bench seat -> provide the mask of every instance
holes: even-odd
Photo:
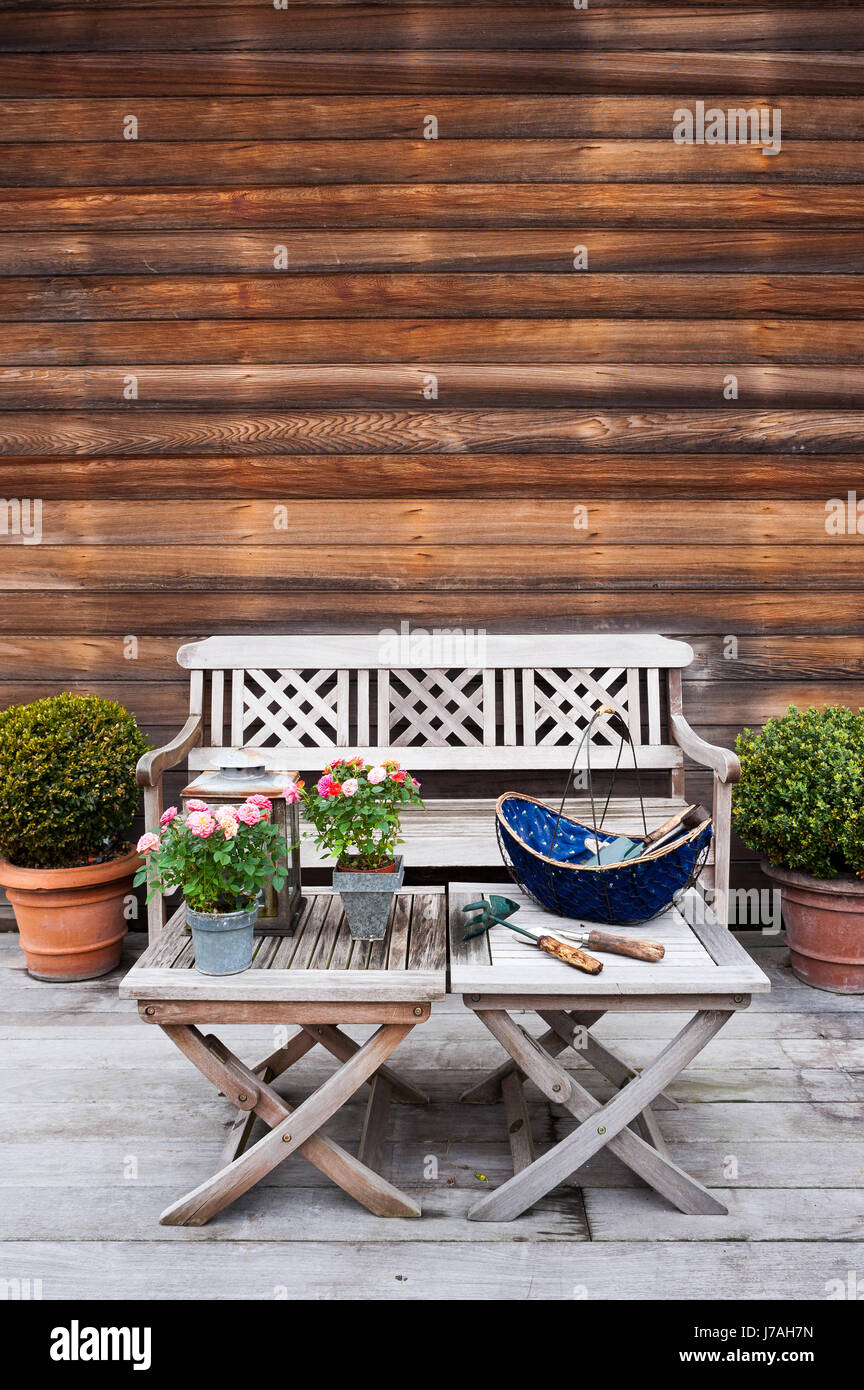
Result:
[[[473,799],[433,799],[426,802],[426,811],[410,807],[402,816],[404,842],[400,849],[410,867],[455,868],[488,868],[502,864],[495,829],[495,798]],[[641,817],[638,799],[616,797],[610,802],[605,828],[620,833],[641,830]],[[649,830],[662,824],[687,804],[684,800],[672,797],[645,797],[645,814]],[[332,861],[319,854],[312,840],[304,838],[301,847],[301,868],[332,868]],[[591,806],[589,798],[570,798],[565,812],[578,821],[591,824]],[[309,831],[308,825],[301,821],[302,830]],[[598,815],[604,800],[598,799]]]

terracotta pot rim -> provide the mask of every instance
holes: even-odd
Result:
[[[30,891],[54,891],[65,888],[82,887],[128,877],[142,864],[143,860],[136,849],[132,848],[125,854],[99,864],[91,864],[67,868],[39,869],[20,867],[0,858],[0,885]]]
[[[765,874],[783,884],[829,895],[847,895],[864,897],[864,880],[850,874],[841,874],[832,879],[820,878],[810,874],[780,866],[771,865],[768,861],[763,859],[759,865]]]

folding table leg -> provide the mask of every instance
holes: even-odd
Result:
[[[726,1209],[707,1189],[629,1128],[631,1121],[650,1106],[652,1099],[700,1052],[731,1015],[726,1011],[708,1010],[696,1013],[652,1063],[603,1107],[504,1011],[482,1011],[477,1014],[522,1070],[549,1098],[566,1106],[582,1123],[573,1133],[497,1189],[482,1198],[469,1213],[470,1219],[511,1220],[581,1167],[594,1154],[607,1144],[625,1163],[682,1210],[693,1214],[725,1214]]]
[[[313,1041],[322,1045],[341,1061],[346,1062],[359,1050],[360,1045],[334,1025],[304,1025],[306,1032],[311,1036]],[[418,1088],[407,1082],[387,1066],[378,1067],[376,1075],[384,1078],[389,1082],[392,1092],[392,1098],[398,1102],[410,1104],[428,1104],[428,1096]]]
[[[289,1042],[253,1065],[250,1069],[257,1077],[269,1083],[281,1075],[305,1055],[315,1044],[315,1040],[301,1029]],[[221,1154],[220,1166],[233,1162],[246,1147],[253,1131],[256,1119],[256,1113],[238,1109]]]
[[[382,1167],[384,1146],[386,1138],[386,1126],[393,1090],[391,1084],[382,1074],[383,1068],[379,1070],[371,1080],[371,1091],[364,1118],[364,1122],[358,1152],[358,1159],[379,1173]]]
[[[159,1220],[166,1225],[202,1225],[252,1186],[296,1150],[375,1214],[385,1216],[419,1216],[419,1205],[342,1148],[317,1134],[317,1130],[365,1081],[404,1038],[414,1025],[382,1025],[355,1055],[295,1110],[216,1039],[206,1041],[197,1029],[188,1025],[163,1025],[163,1030],[203,1073],[241,1109],[246,1104],[271,1126],[270,1132],[239,1157],[167,1209]]]
[[[508,1061],[462,1093],[459,1099],[461,1103],[472,1104],[493,1104],[501,1099],[503,1084],[506,1078],[519,1071],[512,1061]],[[563,1039],[552,1029],[538,1040],[551,1057],[557,1056],[570,1045],[569,1041]]]
[[[566,1045],[573,1046],[595,1070],[619,1088],[635,1079],[640,1073],[591,1034],[589,1029],[603,1014],[585,1014],[551,1011],[540,1011],[539,1015]],[[662,1091],[652,1104],[655,1109],[678,1109],[677,1102]],[[572,1040],[576,1033],[580,1034],[578,1045]]]
[[[507,1122],[509,1143],[513,1160],[514,1174],[530,1166],[535,1158],[533,1140],[521,1076],[514,1069],[503,1079],[501,1088]]]

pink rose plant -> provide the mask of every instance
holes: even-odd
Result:
[[[181,887],[188,905],[198,912],[219,913],[238,911],[253,906],[269,882],[278,891],[287,877],[285,835],[271,820],[272,802],[260,796],[261,806],[251,798],[239,808],[223,804],[212,807],[201,801],[190,801],[185,816],[173,808],[162,817],[163,833],[148,832],[138,841],[139,852],[147,855],[147,864],[136,873],[135,884],[149,883],[148,899],[157,892],[168,893]]]
[[[392,759],[372,766],[358,754],[348,758],[335,760],[326,767],[313,789],[301,791],[306,816],[314,828],[314,835],[318,849],[335,857],[340,868],[380,869],[393,861],[397,845],[401,842],[400,814],[403,807],[413,805],[422,807],[418,783]]]

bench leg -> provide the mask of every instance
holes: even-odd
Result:
[[[244,1193],[292,1153],[299,1152],[374,1214],[384,1216],[419,1216],[419,1205],[345,1150],[316,1132],[378,1068],[411,1030],[412,1024],[384,1024],[344,1065],[296,1109],[214,1037],[206,1039],[190,1025],[163,1025],[163,1030],[206,1077],[238,1107],[257,1114],[271,1127],[269,1133],[191,1192],[167,1208],[159,1220],[165,1225],[202,1225]]]
[[[477,1014],[525,1075],[529,1077],[550,1100],[563,1105],[581,1122],[578,1128],[557,1145],[474,1205],[468,1215],[472,1220],[512,1220],[580,1168],[594,1154],[606,1146],[680,1210],[692,1214],[726,1214],[726,1208],[705,1187],[629,1128],[632,1121],[649,1107],[662,1090],[698,1054],[729,1018],[729,1011],[709,1010],[697,1012],[643,1072],[602,1107],[563,1067],[504,1011],[484,1009]]]

